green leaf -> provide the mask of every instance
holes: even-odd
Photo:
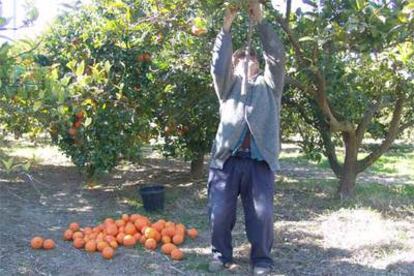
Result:
[[[39,110],[42,106],[42,102],[40,101],[35,101],[33,105],[33,111],[35,111],[35,112]]]
[[[366,3],[366,1],[364,0],[356,0],[356,6],[358,11],[360,11],[365,7]]]
[[[85,121],[84,126],[87,127],[92,123],[92,118],[91,117],[87,117]]]
[[[306,36],[301,38],[297,41],[301,42],[310,41],[314,41],[315,39],[315,38],[310,36]]]
[[[78,66],[75,73],[77,77],[78,76],[79,77],[83,75],[84,73],[85,67],[85,63],[83,59],[80,64]]]

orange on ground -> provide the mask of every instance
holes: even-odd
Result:
[[[157,234],[156,235],[157,231],[153,228],[151,227],[147,227],[144,231],[144,234],[147,239],[149,238],[153,238],[153,239],[155,238]]]
[[[106,242],[109,243],[112,241],[116,241],[116,238],[115,237],[110,235],[106,235],[104,238],[104,242],[105,240]]]
[[[84,239],[82,238],[84,238],[84,234],[82,232],[78,231],[76,232],[74,232],[72,236],[73,241],[74,240],[78,238]]]
[[[151,227],[156,230],[156,231],[161,232],[164,227],[165,226],[161,223],[157,222],[153,224],[152,225]]]
[[[126,235],[123,240],[123,245],[127,247],[130,247],[135,246],[136,242],[135,238],[131,235]]]
[[[115,249],[118,248],[118,244],[116,240],[114,240],[110,242],[109,245],[113,248]]]
[[[55,242],[51,239],[46,239],[43,243],[43,248],[47,250],[49,250],[55,248]]]
[[[176,233],[176,232],[175,228],[174,228],[170,226],[171,227],[167,227],[163,229],[161,234],[163,235],[161,236],[170,236],[172,238]]]
[[[114,224],[115,223],[114,219],[110,218],[106,218],[104,221],[104,226],[109,226],[107,225]]]
[[[36,236],[37,237],[33,237],[31,241],[31,247],[34,249],[38,249],[42,248],[44,240],[42,237]]]
[[[79,224],[76,222],[72,222],[71,224],[70,222],[69,229],[70,229],[74,232],[78,231],[80,228]]]
[[[198,235],[198,231],[194,228],[190,228],[192,229],[187,230],[187,234],[190,238],[195,239]]]
[[[112,258],[114,254],[114,250],[113,248],[108,246],[109,247],[105,247],[102,251],[102,256],[106,259],[112,259]]]
[[[87,235],[92,233],[92,228],[90,227],[85,227],[83,230],[84,234]]]
[[[97,248],[97,245],[95,241],[93,240],[89,240],[85,245],[85,250],[88,252],[95,252]]]
[[[167,244],[162,245],[161,250],[161,252],[167,255],[171,254],[172,250],[176,249],[177,248],[174,244],[170,243],[165,243]]]
[[[142,245],[145,245],[146,240],[147,240],[145,236],[143,235],[142,235],[139,241]]]
[[[141,217],[137,219],[136,219],[134,223],[138,231],[142,231],[143,228],[147,226],[148,226],[149,223],[145,218]]]
[[[175,245],[179,245],[183,243],[184,241],[184,237],[182,235],[178,234],[176,235],[172,238],[172,240]]]
[[[127,234],[134,235],[137,231],[137,230],[134,224],[130,223],[127,223],[124,229],[124,232]]]
[[[171,237],[167,236],[162,236],[162,243],[165,244],[171,243]]]
[[[117,235],[118,231],[118,228],[116,224],[109,224],[107,225],[105,230],[107,235],[109,235],[113,236]]]
[[[125,221],[125,223],[129,221],[129,215],[127,214],[122,214],[121,219]]]
[[[73,232],[71,229],[68,229],[64,232],[63,239],[67,241],[72,240]]]
[[[101,241],[97,243],[97,249],[98,251],[102,251],[104,248],[109,246],[109,245],[108,243],[104,241]]]
[[[116,239],[119,244],[123,244],[123,240],[126,235],[125,233],[121,232],[117,235]]]
[[[84,247],[85,243],[85,241],[81,238],[77,238],[73,240],[73,246],[78,249],[80,249]]]
[[[144,245],[146,249],[153,250],[155,250],[157,247],[157,243],[154,239],[150,238],[145,241],[145,245]]]
[[[115,221],[116,226],[120,227],[125,225],[126,223],[123,219],[119,219]]]
[[[133,235],[136,241],[139,241],[140,240],[142,235],[141,234],[137,232],[137,233]]]
[[[137,214],[133,214],[129,217],[129,221],[133,223],[139,218],[141,217],[141,216]]]
[[[171,258],[174,260],[182,260],[184,256],[183,252],[179,249],[178,248],[171,251]]]

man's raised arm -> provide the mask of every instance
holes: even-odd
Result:
[[[277,97],[280,97],[282,93],[284,85],[285,71],[285,54],[284,47],[282,43],[276,33],[272,28],[270,24],[263,19],[261,6],[258,1],[251,1],[249,4],[249,10],[250,18],[258,24],[259,35],[263,46],[264,57],[266,65],[265,66],[265,71],[264,73],[265,81],[274,92]]]
[[[269,86],[274,92],[277,97],[280,97],[282,93],[284,85],[285,73],[285,54],[284,47],[282,43],[278,37],[276,33],[272,28],[270,24],[263,19],[258,25],[259,33],[263,47],[263,51],[265,62],[265,68],[264,77],[266,81]]]
[[[225,14],[223,27],[220,31],[215,41],[212,58],[211,71],[212,76],[215,90],[220,100],[224,100],[227,96],[229,92],[234,79],[234,75],[232,63],[233,47],[232,45],[231,28],[232,23],[236,15],[237,11],[233,10],[227,9]]]

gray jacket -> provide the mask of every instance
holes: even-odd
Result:
[[[210,167],[222,169],[225,162],[230,156],[240,137],[247,123],[262,156],[273,172],[278,170],[280,114],[282,92],[284,87],[285,65],[285,54],[283,45],[270,25],[263,20],[258,26],[259,34],[263,47],[265,62],[265,72],[249,82],[246,96],[241,96],[242,77],[234,74],[232,63],[233,50],[231,33],[221,30],[216,39],[213,51],[211,70],[215,90],[220,102],[220,122],[212,148]]]

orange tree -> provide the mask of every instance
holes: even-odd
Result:
[[[137,22],[143,18],[142,10],[130,8],[128,4],[121,2],[97,1],[93,5],[85,6],[80,9],[61,16],[41,38],[43,45],[37,57],[40,64],[46,67],[55,68],[52,72],[64,83],[60,86],[45,83],[44,90],[54,91],[58,96],[57,101],[45,106],[48,110],[50,132],[53,140],[72,160],[77,166],[85,170],[89,181],[93,181],[98,176],[111,170],[122,159],[135,159],[139,157],[140,145],[146,141],[149,128],[149,111],[146,99],[150,97],[149,91],[145,87],[149,81],[148,74],[151,62],[150,50],[151,46],[144,36],[145,32]]]
[[[268,2],[268,10],[276,27],[283,31],[289,57],[287,83],[289,88],[282,101],[287,109],[295,115],[290,119],[291,125],[298,126],[292,131],[301,133],[303,137],[303,147],[310,157],[317,159],[323,154],[327,157],[330,166],[339,179],[338,193],[342,199],[351,196],[355,186],[357,176],[376,161],[406,129],[414,126],[414,64],[413,60],[414,46],[412,39],[414,32],[414,1],[394,1],[388,2],[356,0],[357,1],[324,1],[318,4],[312,1],[305,1],[311,8],[305,13],[299,9],[295,12],[290,11],[291,1],[287,1],[287,11],[275,11]],[[372,147],[367,147],[367,137],[382,141]],[[344,147],[344,159],[338,158],[338,146]]]

